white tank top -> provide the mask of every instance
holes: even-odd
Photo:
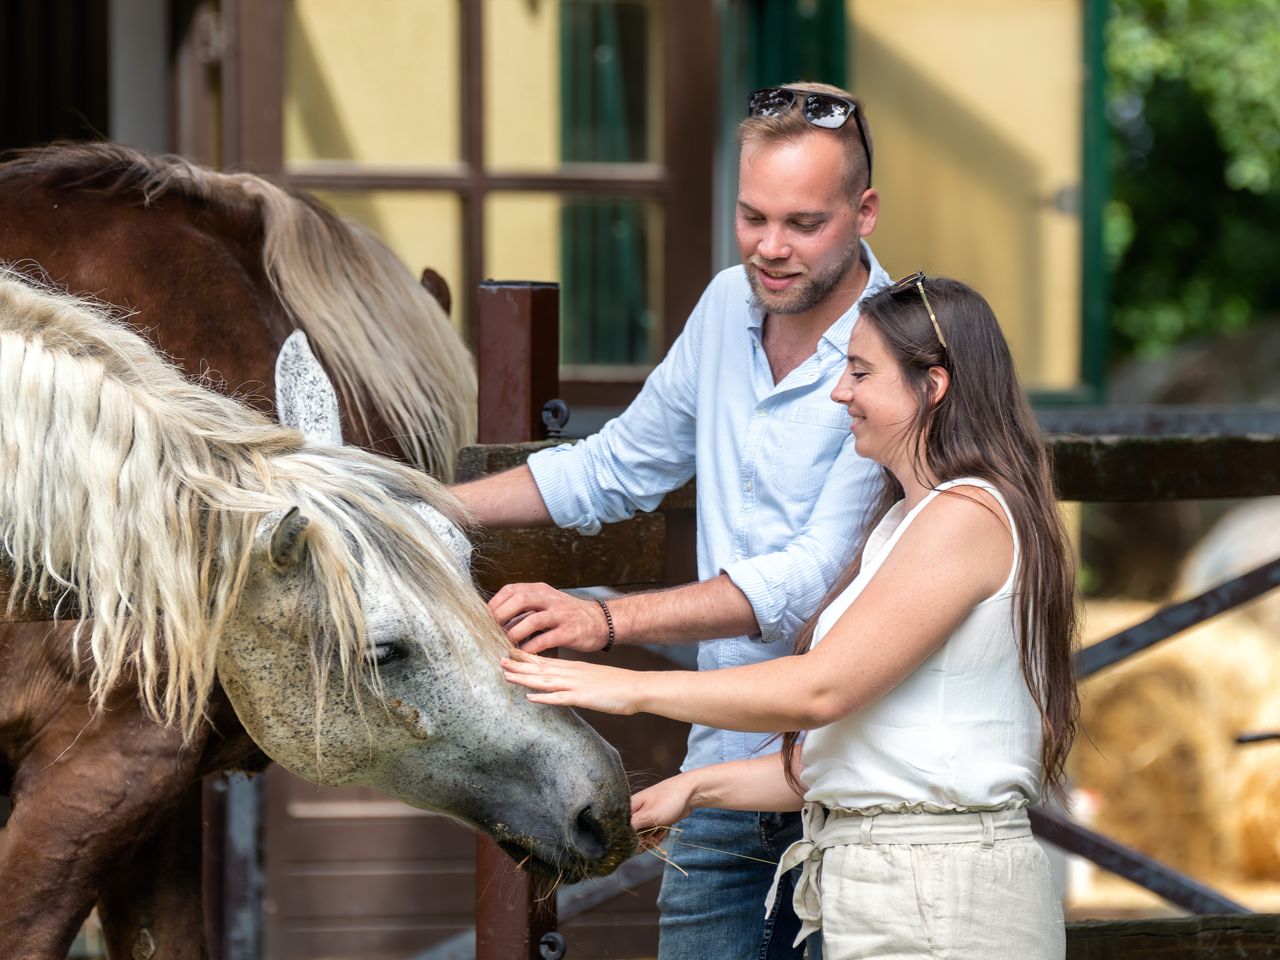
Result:
[[[1011,573],[999,591],[980,603],[935,652],[895,688],[868,707],[808,733],[804,741],[802,778],[806,800],[834,808],[866,812],[941,812],[1023,806],[1039,799],[1042,776],[1040,754],[1041,720],[1022,673],[1014,619],[1013,588],[1020,555],[1018,535],[1004,498],[989,482],[966,477],[942,483],[907,513],[904,500],[894,506],[868,537],[858,577],[820,614],[813,641],[815,646],[862,592],[915,517],[944,489],[972,485],[988,491],[1001,504],[1013,530],[1014,556]],[[927,601],[927,583],[920,597],[903,598],[903,602]]]

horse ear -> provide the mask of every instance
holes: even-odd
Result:
[[[420,279],[421,286],[436,299],[446,315],[451,314],[451,294],[447,282],[440,274],[430,267],[425,267],[422,272]]]
[[[331,382],[311,350],[305,333],[299,330],[293,332],[281,347],[275,366],[277,416],[280,423],[298,430],[310,441],[338,445],[342,444],[341,422],[337,395]]]
[[[277,524],[271,535],[269,556],[272,565],[278,572],[286,572],[295,568],[306,551],[305,531],[309,523],[308,518],[300,513],[296,506],[289,510]]]

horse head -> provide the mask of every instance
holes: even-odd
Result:
[[[39,604],[71,596],[80,604],[70,661],[85,664],[90,699],[100,709],[126,684],[150,716],[194,735],[220,682],[247,731],[270,757],[307,779],[326,784],[366,784],[407,802],[473,823],[531,866],[573,877],[607,873],[634,848],[626,781],[617,754],[572,712],[533,705],[502,680],[498,659],[509,646],[466,574],[466,539],[445,519],[461,510],[445,488],[419,470],[336,442],[337,424],[318,417],[315,441],[183,376],[105,307],[67,296],[0,269],[0,544],[13,575],[12,602]]]
[[[218,676],[247,730],[269,756],[303,778],[325,784],[363,783],[415,806],[447,813],[485,831],[516,858],[544,871],[576,877],[608,872],[633,850],[626,780],[617,753],[573,712],[533,704],[502,679],[495,660],[506,642],[470,585],[468,541],[439,508],[449,509],[443,488],[429,486],[435,505],[397,488],[395,473],[381,494],[377,517],[337,518],[322,500],[264,516],[256,531],[239,604],[224,630],[218,653]],[[340,437],[336,399],[300,332],[287,342],[276,367],[280,418],[323,444]],[[363,640],[344,664],[337,625],[315,609],[325,575],[340,581],[329,590],[350,590],[356,597]],[[323,556],[337,544],[358,561],[358,570],[327,571]],[[313,456],[356,456],[366,483],[373,458],[347,448],[330,448]]]

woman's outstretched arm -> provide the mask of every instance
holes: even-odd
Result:
[[[1012,540],[1001,508],[986,492],[963,487],[964,494],[940,496],[924,508],[856,600],[815,648],[802,656],[786,656],[764,663],[722,670],[634,672],[591,663],[536,657],[515,649],[502,663],[507,679],[529,689],[529,700],[620,714],[649,713],[725,729],[755,732],[774,732],[818,728],[868,705],[892,689],[933,653],[982,600],[996,593],[1010,573],[1013,556]]]
[[[800,810],[803,800],[785,780],[780,753],[766,756],[711,765],[679,774],[636,793],[632,798],[632,826],[648,841],[650,832],[670,826],[689,815],[693,809],[708,807],[733,810],[782,812]]]

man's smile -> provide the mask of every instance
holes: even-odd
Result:
[[[793,281],[802,276],[802,271],[787,271],[766,268],[758,264],[753,264],[762,285],[772,292],[779,292],[791,285]]]

